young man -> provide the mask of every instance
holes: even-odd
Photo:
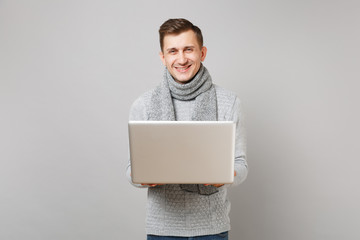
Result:
[[[158,87],[145,93],[134,102],[130,111],[130,120],[159,120],[182,121],[188,120],[199,121],[234,121],[236,125],[235,156],[235,173],[234,183],[230,185],[213,184],[213,185],[178,184],[156,185],[158,184],[143,185],[133,184],[130,177],[131,168],[130,161],[127,170],[127,176],[129,180],[135,187],[148,187],[148,197],[146,230],[148,239],[194,239],[228,239],[228,232],[230,228],[230,221],[229,217],[230,205],[227,195],[228,187],[239,184],[247,177],[247,164],[245,154],[245,138],[240,101],[233,93],[213,84],[209,73],[202,63],[206,58],[207,49],[204,45],[201,30],[186,19],[169,19],[161,25],[159,30],[161,51],[160,58],[165,67],[164,78]]]

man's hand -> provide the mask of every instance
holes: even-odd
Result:
[[[203,184],[206,186],[212,185],[213,186],[217,187],[217,188],[222,186],[225,184]]]
[[[217,187],[217,188],[222,186],[225,184],[203,184],[206,186],[212,185],[213,186]],[[235,170],[234,172],[234,176],[236,176],[237,175]]]
[[[142,184],[140,185],[145,186],[154,187],[160,185],[165,185],[163,184]]]
[[[143,186],[156,187],[154,186],[161,185],[165,185],[163,184],[140,184]],[[130,176],[131,178],[131,174],[130,172]]]

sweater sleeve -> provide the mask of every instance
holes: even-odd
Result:
[[[143,96],[139,98],[132,104],[132,105],[130,109],[129,120],[132,121],[139,121],[146,120],[146,110],[144,102],[144,96]],[[126,176],[129,182],[134,186],[140,188],[148,188],[148,186],[146,185],[144,186],[140,184],[136,184],[132,182],[131,173],[131,167],[130,154],[129,152],[128,159],[129,159],[128,162],[126,169]]]
[[[244,123],[244,115],[242,109],[241,102],[239,98],[235,96],[235,100],[233,103],[232,107],[226,115],[226,120],[236,122],[235,139],[235,143],[234,168],[236,175],[232,184],[226,184],[219,189],[226,188],[238,185],[243,182],[246,178],[248,173],[248,167],[246,157],[246,133]]]
[[[234,179],[234,181],[232,185],[237,185],[241,183],[246,179],[248,172],[248,167],[246,157],[246,132],[244,124],[244,116],[243,112],[239,98],[236,98],[233,109],[231,114],[233,120],[236,124],[235,147],[235,167],[236,175]]]

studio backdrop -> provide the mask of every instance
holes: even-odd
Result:
[[[89,1],[0,0],[0,239],[9,240],[52,240],[145,239],[145,222],[146,190],[132,187],[125,178],[125,170],[128,159],[128,115],[131,104],[142,93],[154,87],[161,81],[164,68],[159,58],[158,27],[169,18],[186,18],[202,29],[208,52],[204,65],[208,68],[214,83],[231,90],[242,100],[247,131],[249,175],[244,183],[230,190],[232,229],[230,233],[231,239],[252,240],[316,240],[359,239],[360,206],[359,175],[360,164],[358,150],[360,130],[359,123],[360,7],[360,1],[321,0],[309,1],[262,0],[220,1],[211,0],[185,1],[160,0],[146,1],[93,0]]]

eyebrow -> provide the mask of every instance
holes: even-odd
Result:
[[[175,48],[169,48],[165,50],[168,52],[170,52],[172,50],[178,50]]]
[[[185,49],[189,48],[193,49],[196,47],[191,45],[190,46],[186,46],[182,48]],[[168,52],[172,50],[178,50],[178,49],[174,47],[175,48],[169,48],[165,50]]]

